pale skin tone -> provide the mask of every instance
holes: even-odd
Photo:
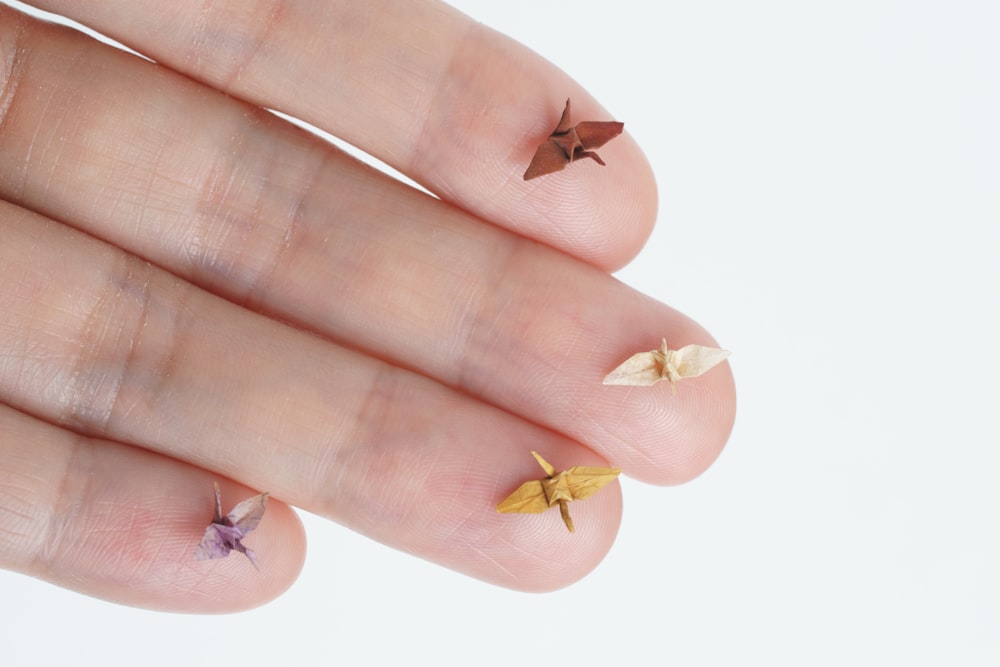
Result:
[[[116,602],[175,611],[230,611],[262,604],[292,585],[304,559],[304,530],[289,505],[305,508],[404,551],[501,586],[537,592],[569,585],[594,568],[612,545],[623,509],[617,481],[573,508],[576,533],[565,531],[557,514],[503,515],[495,504],[539,471],[529,452],[539,451],[556,466],[621,466],[623,474],[653,484],[678,484],[702,473],[719,454],[732,427],[736,397],[727,364],[686,382],[683,390],[602,386],[602,377],[624,357],[660,341],[718,345],[697,323],[608,276],[638,253],[656,218],[656,184],[641,151],[627,133],[602,148],[607,168],[588,162],[525,184],[524,168],[571,96],[576,120],[613,118],[569,77],[524,48],[440,3],[266,1],[45,0],[36,6],[77,19],[152,57],[153,64],[0,6],[0,497],[0,566]],[[246,541],[258,554],[259,572],[242,558],[197,562],[193,553],[211,516],[216,479],[226,508],[262,490],[272,493],[266,517]],[[359,164],[260,108],[279,109],[353,143],[417,181],[439,198],[430,197]]]

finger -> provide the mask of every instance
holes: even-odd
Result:
[[[257,606],[279,595],[295,580],[303,564],[305,544],[302,525],[292,510],[279,500],[269,503],[264,520],[246,541],[260,554],[257,571],[242,556],[212,561],[196,561],[194,551],[213,514],[213,474],[144,450],[102,440],[82,437],[0,405],[0,565],[77,591],[122,604],[181,612],[217,613],[235,611]],[[226,482],[223,497],[244,498],[255,492]]]
[[[98,49],[81,38],[46,33],[33,42],[22,34],[18,42],[47,56],[24,59],[4,123],[0,191],[18,202],[80,226],[227,297],[415,370],[587,444],[634,476],[657,483],[677,483],[697,475],[718,455],[733,423],[733,385],[725,369],[689,383],[676,399],[658,389],[638,394],[599,385],[604,374],[631,353],[654,347],[665,334],[672,343],[712,343],[706,332],[685,317],[560,254],[502,231],[365,169],[277,121],[132,58]],[[114,93],[88,95],[80,81]],[[43,141],[47,129],[56,128],[57,142]],[[56,97],[36,93],[47,86],[59,91]]]
[[[558,463],[604,465],[600,458],[579,444],[444,387],[428,379],[340,347],[228,303],[109,246],[4,203],[0,207],[0,262],[6,279],[0,283],[0,349],[11,351],[0,369],[0,397],[17,408],[84,433],[149,448],[271,493],[282,500],[334,519],[376,539],[466,573],[509,587],[542,590],[571,583],[593,568],[610,548],[620,519],[621,503],[616,487],[588,500],[581,509],[576,536],[557,528],[559,516],[510,517],[496,513],[495,505],[521,482],[533,449],[546,452]]]
[[[651,231],[656,211],[656,187],[644,156],[627,133],[600,150],[608,166],[602,169],[590,160],[558,174],[524,183],[522,175],[535,149],[555,127],[567,97],[573,100],[573,120],[614,120],[579,85],[538,55],[439,2],[281,2],[274,0],[248,4],[234,0],[206,4],[198,0],[177,0],[168,8],[150,0],[91,3],[45,0],[34,4],[83,22],[192,77],[259,106],[281,110],[309,122],[365,150],[447,199],[483,218],[566,251],[606,269],[617,268],[634,256]]]

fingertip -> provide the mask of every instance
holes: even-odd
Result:
[[[255,607],[279,596],[295,581],[305,561],[305,528],[292,508],[272,497],[260,523],[246,538],[246,545],[256,551],[259,571],[242,554],[232,553],[225,559],[197,561],[196,550],[215,513],[214,480],[222,486],[223,512],[229,512],[235,504],[258,493],[209,472],[147,450],[105,440],[80,436],[0,405],[0,511],[0,565],[94,597],[125,605],[176,612],[222,613]]]
[[[724,451],[735,423],[736,407],[735,387],[729,365],[725,362],[703,377],[688,379],[678,383],[679,407],[671,412],[670,421],[664,420],[663,437],[668,446],[647,447],[646,451],[662,452],[658,466],[641,466],[632,468],[637,479],[659,485],[677,485],[689,482],[706,472]],[[670,446],[675,442],[684,442],[684,447]]]
[[[167,471],[154,484],[147,478],[140,493],[132,484],[107,486],[82,502],[84,507],[100,508],[65,528],[58,557],[50,561],[41,576],[57,584],[116,603],[164,611],[191,613],[230,613],[260,606],[278,597],[294,583],[304,564],[305,538],[303,525],[291,506],[270,497],[260,525],[243,540],[256,555],[256,568],[248,557],[233,550],[223,559],[197,560],[196,549],[214,515],[213,476],[207,472]],[[223,512],[229,511],[235,503],[258,493],[227,481],[222,486]],[[168,460],[167,468],[184,465]]]
[[[568,530],[561,519],[558,507],[540,515],[518,515],[507,517],[514,532],[495,547],[495,555],[503,559],[509,572],[494,582],[522,592],[544,593],[559,590],[575,584],[596,569],[611,550],[620,528],[622,516],[622,499],[619,485],[615,484],[603,489],[600,496],[579,502],[571,503],[569,509],[574,526],[573,533]]]
[[[616,480],[601,489],[596,495],[581,501],[567,503],[574,530],[568,530],[557,506],[536,514],[500,514],[496,512],[486,520],[490,538],[472,553],[490,555],[478,564],[474,576],[514,590],[538,593],[555,591],[572,585],[593,571],[608,554],[617,536],[621,524],[623,507],[620,483]],[[607,466],[606,462],[597,460],[593,453],[574,445],[558,449],[554,455],[547,452],[557,471],[577,465]],[[527,455],[527,469],[521,470],[516,464],[507,489],[502,483],[498,500],[525,480],[544,476],[536,463]]]
[[[728,362],[722,362],[703,376],[678,380],[675,393],[666,381],[650,387],[603,386],[603,393],[607,402],[601,409],[620,415],[619,431],[614,434],[614,443],[611,447],[617,455],[616,462],[621,465],[625,474],[642,482],[664,486],[684,484],[700,476],[718,459],[728,442],[736,418],[736,393],[732,372]]]
[[[656,219],[657,189],[651,166],[629,131],[628,118],[618,118],[604,109],[577,83],[548,61],[504,35],[477,24],[456,47],[451,66],[424,121],[419,141],[406,170],[432,191],[469,212],[523,236],[532,238],[608,271],[620,268],[634,257],[648,239]],[[571,101],[570,124],[588,121],[624,121],[625,132],[596,149],[606,166],[589,159],[576,160],[560,170],[527,180],[523,176],[540,144],[547,140],[559,122],[568,97]]]
[[[210,506],[203,501],[189,507],[187,525],[188,547],[178,553],[180,581],[171,584],[182,592],[178,599],[169,600],[171,610],[178,610],[171,605],[189,600],[194,603],[181,611],[204,613],[227,613],[246,610],[266,603],[280,596],[295,582],[302,570],[306,551],[306,537],[301,519],[291,506],[269,495],[262,521],[242,542],[255,553],[255,563],[235,550],[222,559],[198,560],[193,556],[205,528],[211,520]],[[237,503],[253,496],[259,492],[233,482],[223,482],[223,511],[227,512]],[[189,594],[183,594],[185,586]]]
[[[617,479],[583,500],[568,503],[576,532],[568,532],[557,507],[543,508],[539,513],[501,513],[496,506],[527,482],[543,479],[547,474],[531,454],[534,449],[558,470],[579,466],[609,466],[599,456],[581,444],[518,422],[505,425],[482,420],[479,440],[448,443],[440,449],[415,448],[379,455],[374,478],[362,473],[368,465],[355,458],[353,474],[345,475],[334,504],[341,515],[335,518],[355,530],[393,547],[493,585],[526,592],[544,592],[566,587],[592,571],[608,553],[618,532],[622,513],[621,490]],[[368,488],[393,489],[387,498],[374,497]],[[392,469],[406,470],[405,480],[392,478]],[[452,413],[452,419],[461,420],[460,413]]]
[[[658,207],[658,190],[652,170],[644,154],[627,130],[626,123],[626,132],[599,150],[606,163],[603,167],[590,160],[576,161],[562,171],[535,179],[526,183],[517,204],[519,215],[537,227],[534,233],[547,243],[605,271],[614,271],[628,264],[640,251],[647,241],[655,225]],[[602,112],[593,112],[597,116],[606,117]]]

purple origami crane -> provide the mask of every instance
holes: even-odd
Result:
[[[226,557],[234,550],[245,554],[256,569],[256,557],[253,551],[242,544],[241,540],[258,525],[265,511],[268,493],[264,493],[241,502],[235,506],[229,514],[222,516],[221,493],[219,485],[215,482],[215,512],[212,522],[206,529],[202,539],[196,551],[196,557],[199,561]]]

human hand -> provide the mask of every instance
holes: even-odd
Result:
[[[0,351],[0,565],[113,601],[170,610],[227,611],[261,604],[291,585],[305,553],[303,530],[286,502],[320,514],[392,546],[501,586],[544,591],[576,581],[599,562],[614,540],[622,509],[617,484],[572,509],[578,532],[566,533],[557,514],[501,516],[494,507],[513,487],[537,475],[532,449],[558,466],[617,464],[627,475],[660,485],[683,482],[703,471],[721,450],[734,420],[734,389],[726,366],[682,385],[675,397],[665,385],[639,390],[601,385],[603,375],[631,353],[670,343],[713,342],[695,322],[606,275],[637,253],[655,221],[656,187],[639,149],[626,134],[602,149],[605,169],[589,163],[525,184],[520,175],[570,96],[575,120],[610,118],[578,85],[533,53],[439,3],[274,3],[271,13],[240,3],[46,0],[35,5],[80,20],[157,60],[156,65],[0,7]],[[261,572],[238,559],[197,562],[192,555],[212,512],[212,481],[221,479],[226,507],[262,489],[272,493],[267,515],[250,538]],[[359,163],[262,109],[286,111],[377,156],[438,196],[430,197]]]

